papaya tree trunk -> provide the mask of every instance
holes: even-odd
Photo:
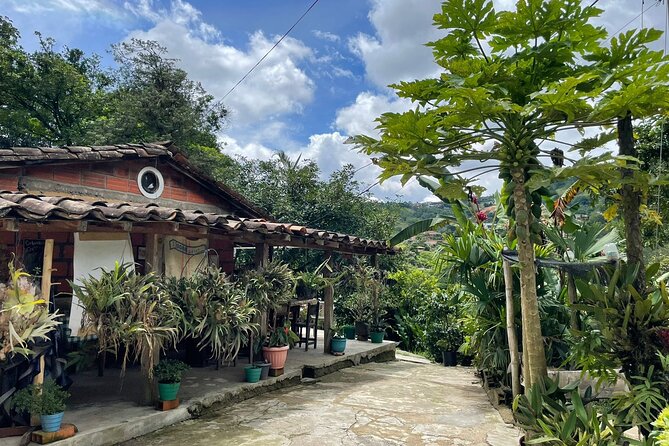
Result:
[[[503,261],[503,268],[505,285],[506,305],[506,326],[509,350],[510,354],[512,392],[514,399],[520,392],[519,356],[515,319],[515,309],[513,291],[513,275],[509,261],[505,259]]]
[[[634,285],[641,295],[645,295],[646,285],[646,277],[641,226],[640,208],[642,203],[642,195],[640,190],[635,188],[630,184],[623,184],[621,190],[621,207],[625,230],[627,261],[630,266],[638,269]],[[637,151],[634,143],[632,117],[630,112],[624,118],[618,119],[617,123],[619,150],[619,155],[637,157]],[[633,169],[621,168],[621,174],[623,181],[633,178],[634,173]]]
[[[524,356],[525,362],[523,370],[526,391],[535,384],[543,381],[547,374],[547,370],[543,339],[541,331],[537,293],[534,246],[531,239],[530,224],[530,205],[526,192],[523,168],[515,168],[511,173],[514,184],[513,193],[515,204],[515,211],[517,246],[519,261],[520,283],[520,295],[522,319],[522,328],[524,339]]]

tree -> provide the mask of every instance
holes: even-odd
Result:
[[[351,140],[369,154],[380,153],[379,165],[383,168],[382,179],[401,174],[404,182],[413,177],[430,176],[439,182],[434,194],[451,200],[465,198],[464,188],[482,174],[497,170],[504,181],[503,198],[513,217],[509,238],[516,239],[519,253],[525,388],[541,381],[546,374],[546,363],[538,309],[534,249],[534,243],[539,241],[542,183],[548,171],[538,158],[551,155],[539,147],[541,141],[553,141],[558,131],[613,123],[613,116],[599,123],[592,120],[592,100],[601,92],[596,88],[598,73],[584,63],[583,58],[597,49],[606,33],[588,22],[602,12],[595,7],[582,7],[579,0],[519,0],[514,11],[495,11],[490,0],[446,0],[434,18],[436,27],[449,31],[445,37],[431,44],[436,62],[444,69],[440,78],[404,82],[392,86],[401,97],[409,98],[417,104],[416,109],[403,113],[386,113],[378,119],[381,137],[357,136]],[[488,163],[454,172],[450,169],[468,161]]]
[[[20,35],[9,19],[0,16],[0,145],[7,146],[25,145],[82,144],[86,142],[93,123],[99,116],[101,104],[109,78],[100,70],[98,56],[85,56],[81,50],[65,48],[60,52],[55,51],[55,40],[44,38],[38,33],[40,48],[32,53],[27,53],[19,44]]]
[[[120,141],[145,141],[172,140],[177,146],[189,150],[195,146],[218,147],[215,133],[221,129],[227,116],[227,109],[211,95],[206,93],[201,84],[188,78],[187,72],[175,66],[178,60],[167,57],[167,49],[154,41],[133,40],[112,46],[112,51],[119,68],[115,75],[115,89],[109,99],[107,119],[100,123],[99,142]]]

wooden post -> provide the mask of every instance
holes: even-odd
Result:
[[[146,241],[146,260],[145,273],[152,272],[158,275],[163,274],[163,240],[161,236],[157,234],[147,234]]]
[[[154,345],[152,349],[149,349],[150,346],[145,342],[143,354],[140,358],[140,362],[144,381],[144,387],[139,396],[141,405],[153,405],[157,399],[157,392],[155,380],[149,377],[150,370],[149,369],[151,363],[156,364],[160,361],[160,348]],[[160,276],[163,272],[163,238],[157,234],[147,234],[146,241],[146,257],[145,274],[152,272]]]
[[[324,318],[323,322],[324,332],[324,342],[323,349],[326,354],[331,352],[330,345],[330,341],[332,337],[332,330],[334,310],[334,291],[333,286],[329,285],[324,290]],[[327,264],[324,270],[324,275],[329,276],[331,271],[332,253],[328,251],[325,257]]]
[[[269,263],[270,251],[270,246],[266,243],[259,243],[255,245],[255,254],[254,261],[256,269],[260,269]],[[261,339],[265,338],[267,334],[268,313],[266,308],[260,315],[260,333]],[[253,348],[254,340],[252,335],[250,341],[250,363],[253,363]]]
[[[46,307],[48,312],[50,301],[50,295],[53,259],[54,239],[47,239],[45,242],[44,247],[42,271],[41,290],[41,297],[45,302]],[[44,374],[45,362],[44,355],[41,355],[39,359],[39,368],[40,370],[33,380],[33,384],[40,385],[44,383]],[[36,425],[40,423],[39,418],[39,414],[31,414],[31,424]]]
[[[503,269],[505,285],[506,303],[506,326],[509,350],[510,351],[511,367],[512,393],[514,398],[520,394],[519,358],[515,322],[515,310],[513,294],[513,276],[509,260],[503,259]]]

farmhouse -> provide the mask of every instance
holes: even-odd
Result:
[[[271,221],[263,212],[239,194],[194,168],[185,156],[170,142],[149,144],[126,144],[86,147],[20,147],[0,149],[0,199],[0,279],[6,279],[6,265],[13,255],[28,272],[40,274],[45,260],[53,265],[43,276],[43,284],[51,289],[50,296],[69,319],[70,332],[76,336],[83,310],[72,300],[68,280],[76,281],[98,271],[100,267],[109,268],[116,262],[133,263],[138,270],[180,277],[190,275],[204,265],[218,265],[228,274],[234,271],[234,247],[255,247],[257,265],[267,262],[273,246],[287,246],[351,254],[372,255],[391,252],[386,243],[292,224]],[[326,330],[332,310],[332,298],[325,302]]]

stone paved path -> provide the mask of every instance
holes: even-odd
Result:
[[[154,446],[293,445],[297,446],[360,445],[434,445],[518,446],[518,429],[505,424],[496,410],[492,408],[470,369],[462,368],[447,368],[437,365],[395,361],[387,363],[373,363],[342,370],[324,377],[316,382],[269,393],[211,413],[199,419],[189,420],[127,443],[127,446]]]

